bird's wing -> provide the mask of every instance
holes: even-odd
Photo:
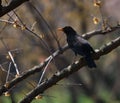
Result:
[[[90,43],[81,36],[80,35],[76,35],[75,39],[77,40],[75,41],[80,41],[78,43],[84,44],[88,44]]]
[[[73,43],[73,45],[76,49],[77,47],[79,51],[82,50],[80,51],[86,52],[90,52],[94,53],[95,52],[87,40],[83,39],[82,37],[77,35],[75,39],[77,39],[74,41],[77,41]]]

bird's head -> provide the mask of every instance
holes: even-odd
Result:
[[[69,26],[65,26],[64,28],[58,28],[59,31],[63,31],[66,35],[75,35],[76,33],[76,32],[73,28]]]

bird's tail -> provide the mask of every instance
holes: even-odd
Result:
[[[97,67],[94,61],[90,55],[88,56],[86,56],[85,59],[87,63],[88,67],[92,68],[96,68]]]

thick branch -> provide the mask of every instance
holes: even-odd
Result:
[[[57,73],[47,80],[33,90],[21,101],[19,102],[22,103],[30,103],[34,98],[35,97],[41,93],[42,93],[47,89],[54,85],[59,81],[64,78],[67,77],[77,71],[82,67],[86,65],[85,60],[86,59],[82,58],[80,60],[75,62],[74,64],[70,65],[66,68],[65,68],[61,71]],[[118,37],[118,38],[107,44],[105,45],[107,46],[102,47],[100,50],[96,51],[97,52],[93,55],[93,59],[98,60],[100,57],[109,53],[113,50],[119,46],[120,46],[120,37]]]
[[[4,7],[2,6],[1,5],[0,12],[0,17],[2,17],[2,16],[16,8],[22,4],[27,1],[30,1],[28,0],[12,0],[9,5]]]

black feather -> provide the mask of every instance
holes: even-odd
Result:
[[[71,27],[69,26],[65,26],[67,27],[62,28],[63,32],[66,34],[67,38],[67,42],[70,48],[74,51],[75,55],[79,54],[80,55],[84,56],[87,63],[88,67],[93,68],[97,67],[96,66],[96,65],[93,59],[92,58],[91,54],[94,53],[95,53],[95,52],[91,46],[88,41],[83,38],[81,37],[83,36],[78,35],[75,30]]]

